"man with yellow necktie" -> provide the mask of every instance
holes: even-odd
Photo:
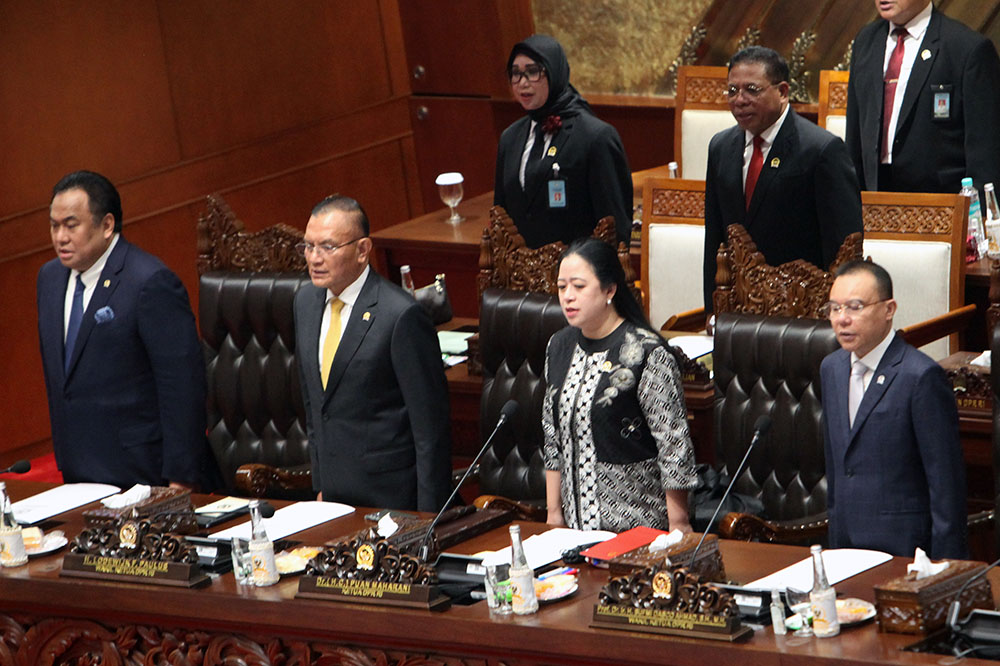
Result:
[[[406,292],[379,276],[368,264],[372,247],[368,218],[357,200],[334,194],[315,205],[299,248],[305,256],[312,284],[302,286],[295,298],[296,354],[306,411],[313,484],[321,499],[382,508],[437,511],[450,493],[450,450],[448,393],[437,336],[427,314]]]

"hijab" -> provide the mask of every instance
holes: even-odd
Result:
[[[558,41],[547,35],[535,34],[516,44],[513,48],[507,62],[507,69],[509,73],[516,55],[524,54],[545,68],[549,86],[549,95],[543,107],[526,112],[533,120],[541,122],[551,115],[556,115],[564,118],[574,116],[582,112],[590,112],[590,106],[569,82],[570,68],[564,51]]]

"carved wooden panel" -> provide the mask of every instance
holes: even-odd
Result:
[[[885,232],[940,235],[949,237],[952,232],[952,222],[955,212],[953,206],[906,206],[868,203],[863,205],[863,220],[865,232]]]
[[[829,84],[829,99],[828,110],[846,110],[847,104],[847,94],[848,84],[845,82],[838,82]]]
[[[685,88],[685,104],[701,104],[728,105],[728,100],[726,93],[728,82],[726,78],[691,77],[686,79]]]
[[[705,195],[703,190],[653,189],[651,212],[652,218],[661,217],[669,217],[694,218],[703,221],[705,214]]]
[[[862,258],[862,240],[860,232],[848,236],[828,272],[800,259],[777,266],[769,266],[742,225],[732,225],[727,229],[728,243],[719,250],[715,292],[712,299],[716,313],[735,312],[801,318],[823,318],[819,311],[827,301],[836,267],[849,260]]]
[[[138,625],[109,626],[89,620],[62,618],[41,619],[0,615],[0,665],[11,666],[98,664],[102,666],[121,666],[167,664],[202,666],[237,664],[257,666],[499,666],[518,663],[513,661],[433,654],[429,653],[300,640],[290,638],[164,628]]]
[[[303,239],[303,233],[299,230],[284,224],[277,224],[255,233],[245,233],[243,222],[238,219],[223,199],[217,195],[210,195],[207,199],[206,212],[200,216],[197,225],[198,247],[198,275],[214,270],[228,270],[249,272],[268,271],[283,272],[306,271],[305,258],[295,250],[295,245]]]

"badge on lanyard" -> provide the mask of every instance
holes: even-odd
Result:
[[[951,96],[952,86],[948,85],[935,85],[931,87],[933,95],[933,112],[932,116],[934,120],[951,120]]]
[[[548,181],[548,202],[550,208],[565,208],[567,204],[567,198],[565,180],[559,178],[559,174],[560,168],[558,163],[553,163],[552,167],[553,175],[553,179]]]

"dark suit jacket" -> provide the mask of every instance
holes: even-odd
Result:
[[[827,478],[830,547],[871,548],[911,558],[917,545],[927,551],[931,558],[968,558],[965,467],[960,443],[957,408],[952,390],[940,365],[896,336],[886,351],[862,400],[853,428],[849,428],[848,407],[850,353],[840,349],[826,357],[821,366]]]
[[[824,269],[829,267],[847,234],[862,231],[860,192],[854,171],[842,141],[790,109],[766,157],[748,211],[745,206],[742,172],[745,132],[739,125],[716,134],[710,142],[707,167],[705,201],[705,250],[703,284],[706,311],[713,311],[712,294],[715,288],[716,257],[720,244],[726,241],[726,228],[732,224],[743,224],[770,266],[802,258]]]
[[[54,259],[40,269],[37,285],[38,327],[56,460],[66,482],[106,482],[127,488],[136,483],[163,485],[170,481],[196,483],[207,490],[217,486],[218,472],[206,439],[206,379],[203,357],[188,296],[180,280],[161,261],[120,237],[102,272],[81,323],[68,375],[64,373],[64,302],[70,270]],[[113,314],[109,320],[99,321],[96,313],[106,307]]]
[[[591,235],[598,221],[609,214],[614,216],[619,240],[630,243],[632,216],[632,187],[631,174],[620,137],[613,127],[587,112],[563,119],[562,126],[552,139],[549,151],[554,147],[556,155],[543,155],[543,168],[532,179],[530,170],[526,172],[526,183],[523,191],[519,179],[520,162],[530,126],[530,118],[525,116],[514,123],[503,132],[498,145],[494,191],[494,204],[505,208],[529,247],[536,248],[555,241],[568,243],[577,238]],[[559,179],[565,180],[567,205],[563,208],[549,208],[548,181],[554,179],[552,166],[555,162],[560,166]]]
[[[314,489],[323,493],[324,499],[356,505],[437,512],[450,494],[450,430],[448,394],[437,336],[424,310],[405,292],[371,270],[354,305],[333,362],[326,390],[322,388],[318,358],[318,343],[327,291],[305,283],[295,297],[296,353],[305,403]]]
[[[959,192],[961,177],[971,176],[981,191],[984,183],[1000,181],[1000,61],[991,40],[934,9],[905,89],[893,144],[892,189],[899,191],[930,192]],[[883,97],[883,70],[889,22],[879,19],[861,29],[853,44],[848,97],[846,142],[860,181],[866,190],[888,189],[878,185]],[[951,93],[951,118],[944,120],[933,118],[934,86],[946,86]]]

